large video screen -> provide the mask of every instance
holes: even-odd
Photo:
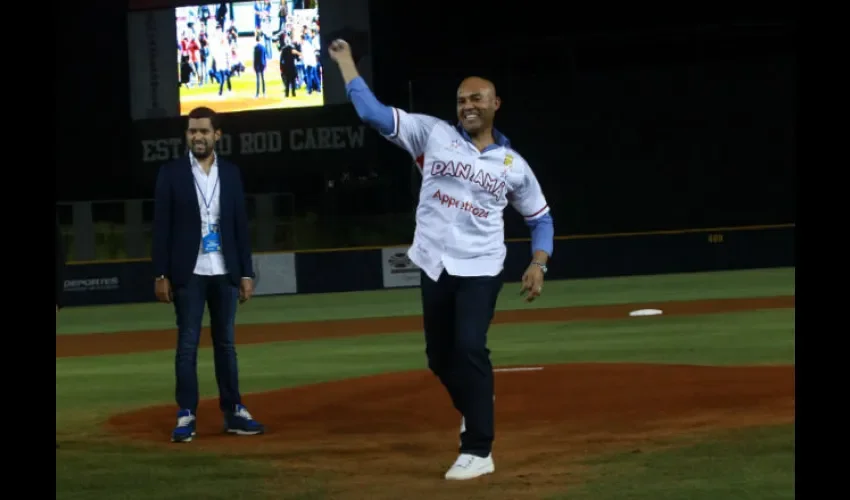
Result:
[[[355,62],[367,83],[371,83],[371,65],[368,0],[320,0],[282,0],[203,3],[199,0],[130,0],[130,11],[127,16],[127,38],[131,115],[133,121],[183,117],[196,106],[207,106],[221,113],[236,114],[265,111],[266,116],[292,109],[319,110],[328,106],[349,105],[344,83],[329,57],[326,46],[336,37],[350,41]]]
[[[176,61],[180,114],[185,115],[198,106],[207,106],[224,113],[289,108],[319,107],[325,105],[321,59],[320,9],[318,0],[261,0],[253,1],[209,3],[177,7],[175,11],[176,35]]]

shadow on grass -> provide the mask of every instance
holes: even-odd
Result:
[[[280,462],[272,463],[229,456],[195,452],[190,448],[191,444],[174,445],[174,450],[151,446],[134,446],[122,443],[112,444],[96,440],[71,440],[60,442],[61,448],[56,451],[56,499],[115,500],[153,500],[198,498],[209,499],[245,499],[318,500],[327,498],[325,480],[315,477],[306,477],[282,467]]]

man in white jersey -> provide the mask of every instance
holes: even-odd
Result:
[[[493,372],[487,345],[487,334],[502,284],[502,272],[505,255],[503,211],[509,203],[524,216],[532,235],[532,260],[523,276],[521,293],[527,292],[529,302],[541,293],[548,258],[552,253],[554,231],[548,205],[536,178],[526,161],[513,149],[505,136],[493,128],[493,120],[500,101],[491,82],[475,77],[464,79],[457,92],[457,126],[428,115],[409,113],[380,103],[359,75],[347,41],[335,40],[330,47],[330,56],[338,65],[346,84],[347,94],[361,119],[389,140],[409,152],[416,162],[423,177],[416,217],[414,241],[407,255],[422,271],[421,294],[428,366],[446,388],[455,407],[462,415],[460,455],[445,475],[446,479],[469,479],[493,472],[492,444],[494,439],[494,393]]]

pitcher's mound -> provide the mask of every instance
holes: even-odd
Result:
[[[598,446],[636,442],[648,437],[673,435],[693,430],[791,422],[794,415],[794,366],[731,367],[623,364],[577,364],[548,366],[543,370],[496,372],[496,448],[504,457],[548,453],[576,455]],[[442,456],[455,451],[460,418],[438,380],[431,373],[418,371],[366,377],[247,395],[243,401],[255,417],[267,426],[266,436],[236,437],[222,434],[222,419],[217,400],[204,400],[199,407],[197,439],[189,446],[245,454],[303,453],[335,462],[352,455]],[[113,416],[106,424],[111,431],[139,440],[151,440],[167,444],[177,416],[173,405],[165,405]]]
[[[296,472],[298,477],[323,478],[332,498],[347,499],[396,500],[400,498],[453,500],[542,498],[582,480],[584,472],[575,460],[610,449],[635,451],[651,444],[647,440],[712,429],[794,422],[794,366],[726,367],[620,364],[576,364],[551,366],[541,370],[496,372],[496,474],[477,481],[446,485],[441,476],[456,457],[460,419],[438,381],[428,372],[407,372],[333,382],[247,395],[244,402],[256,418],[267,425],[267,435],[242,437],[222,435],[222,421],[217,400],[204,400],[199,408],[198,435],[193,443],[177,445],[168,442],[177,415],[172,404],[115,416],[108,421],[108,428],[133,440],[153,440],[177,452],[190,449],[255,457]]]

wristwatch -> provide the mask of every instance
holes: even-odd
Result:
[[[545,276],[546,272],[547,274],[548,269],[546,265],[546,264],[540,262],[534,261],[531,263],[540,267]]]

